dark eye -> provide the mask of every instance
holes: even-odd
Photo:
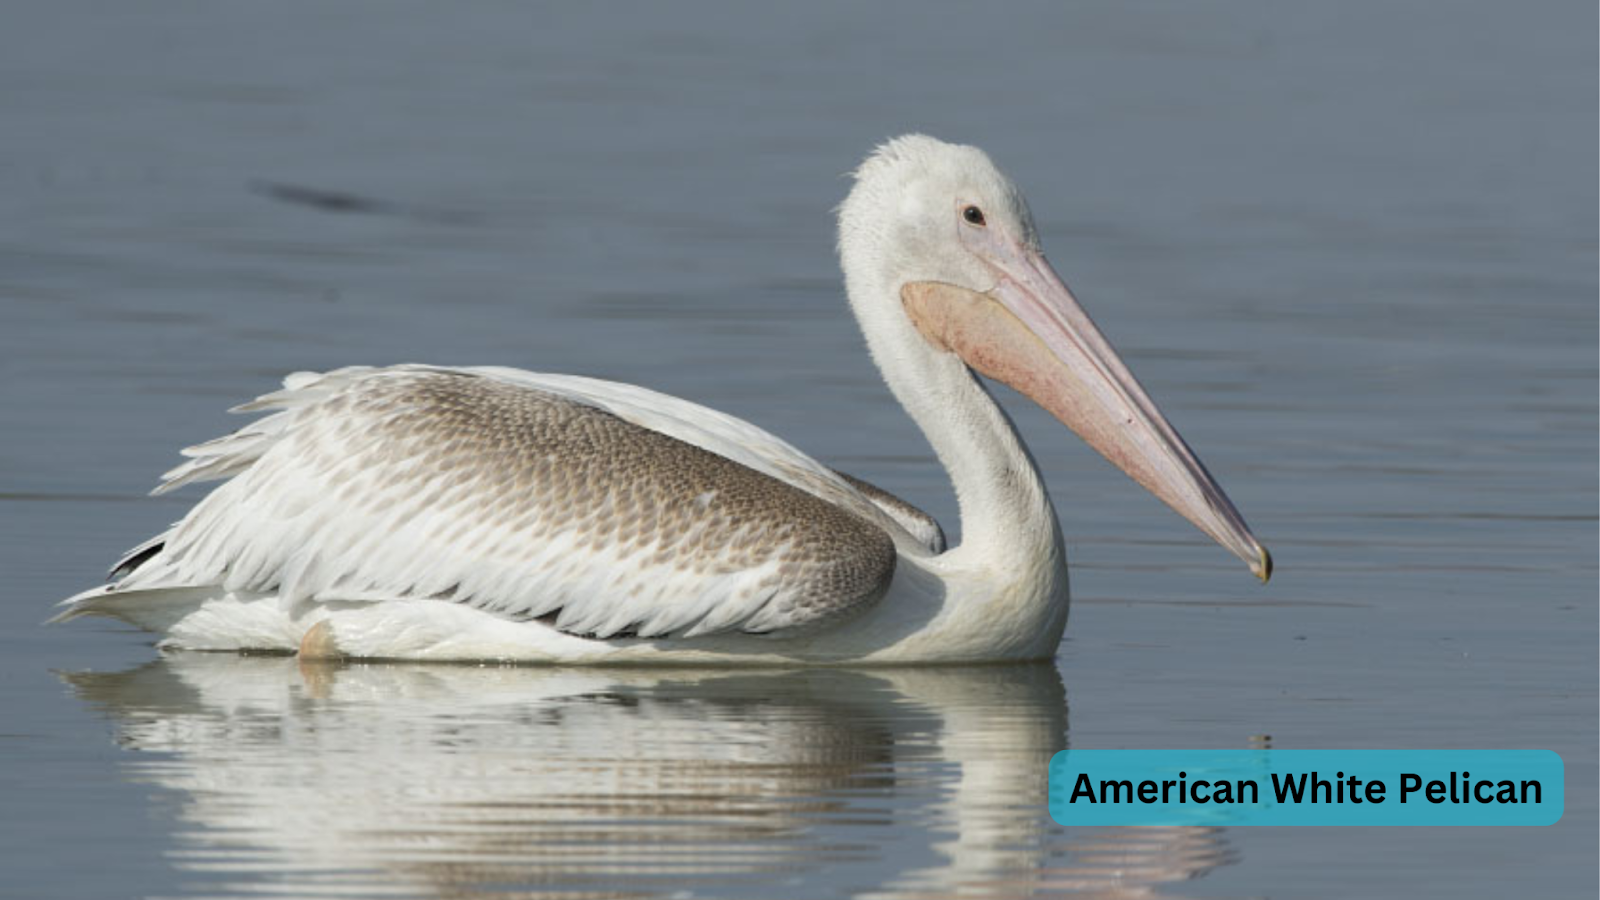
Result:
[[[970,224],[981,227],[985,225],[986,221],[983,213],[977,206],[969,205],[964,208],[962,213],[964,220]]]

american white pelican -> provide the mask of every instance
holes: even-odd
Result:
[[[282,389],[238,409],[274,411],[236,432],[185,451],[190,461],[166,474],[158,493],[198,481],[227,479],[171,529],[133,549],[111,570],[110,583],[68,599],[58,619],[102,613],[163,634],[167,646],[217,650],[296,650],[307,656],[456,660],[491,659],[578,663],[656,662],[738,664],[963,662],[1049,658],[1058,646],[1069,612],[1063,537],[1044,485],[1019,435],[974,372],[1013,386],[1050,412],[1128,474],[1267,579],[1271,559],[1224,494],[1116,355],[1045,259],[1027,205],[1017,188],[977,149],[913,135],[889,141],[866,158],[839,213],[839,251],[851,305],[889,387],[926,435],[952,479],[962,518],[963,543],[947,551],[938,523],[905,502],[823,465],[755,426],[686,401],[615,382],[498,368],[402,366],[291,374]]]

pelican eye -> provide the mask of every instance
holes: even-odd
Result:
[[[985,226],[986,220],[982,211],[977,207],[973,205],[968,205],[963,209],[962,214],[965,221],[970,224],[981,227]]]

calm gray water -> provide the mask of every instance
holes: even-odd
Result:
[[[1596,9],[1587,3],[1043,4],[996,11],[914,4],[536,9],[523,3],[8,3],[0,33],[0,434],[0,894],[17,897],[266,896],[912,896],[1593,897],[1596,893]],[[293,660],[156,654],[145,635],[97,622],[42,629],[54,600],[92,584],[117,553],[179,517],[196,495],[142,497],[178,449],[236,425],[223,411],[294,369],[412,361],[500,364],[637,381],[744,416],[956,523],[944,477],[867,362],[838,288],[830,214],[854,162],[878,139],[913,128],[982,145],[1025,186],[1055,263],[1279,558],[1269,588],[1016,396],[1004,395],[1047,474],[1070,538],[1076,599],[1067,641],[1053,666],[881,672],[628,672],[413,666],[299,667]],[[1281,747],[1546,747],[1567,760],[1566,818],[1546,829],[1061,829],[1044,814],[1043,763],[1061,747],[1231,747],[1266,733]]]

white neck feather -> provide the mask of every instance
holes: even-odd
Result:
[[[952,479],[961,517],[961,544],[921,566],[936,570],[942,601],[941,625],[921,637],[938,643],[948,658],[1033,658],[1053,654],[1067,619],[1068,597],[1064,544],[1053,507],[1032,459],[1009,419],[959,356],[934,347],[917,330],[902,305],[901,289],[911,281],[939,281],[982,291],[994,272],[962,248],[955,232],[958,196],[981,194],[987,206],[1025,233],[1033,226],[1019,195],[980,151],[910,135],[884,144],[857,170],[855,186],[839,210],[839,253],[850,301],[874,359],[893,393],[923,432]]]
[[[917,331],[901,308],[900,290],[906,280],[874,270],[881,268],[846,251],[844,261],[848,294],[873,357],[893,393],[926,436],[952,480],[960,509],[962,543],[949,554],[961,562],[989,569],[1033,570],[1042,566],[1064,568],[1057,518],[1035,464],[1011,421],[968,367],[954,354],[934,348]]]

